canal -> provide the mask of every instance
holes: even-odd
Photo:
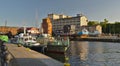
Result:
[[[96,42],[80,41],[71,41],[70,49],[68,53],[69,55],[69,59],[70,57],[69,62],[70,62],[71,66],[120,66],[120,43],[116,43],[104,42]]]

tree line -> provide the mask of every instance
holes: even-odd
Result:
[[[106,19],[105,18],[102,22],[96,21],[90,21],[88,22],[88,26],[99,25],[103,26],[102,27],[102,32],[106,34],[120,34],[120,22],[110,22]]]

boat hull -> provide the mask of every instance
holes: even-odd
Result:
[[[45,54],[59,61],[64,62],[65,62],[65,49],[68,47],[64,45],[48,45],[46,50]]]

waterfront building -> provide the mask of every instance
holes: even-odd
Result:
[[[77,16],[73,17],[59,14],[48,14],[48,16],[51,20],[52,22],[52,26],[53,32],[59,31],[60,32],[65,33],[63,31],[64,29],[62,28],[66,25],[74,25],[76,30],[74,31],[77,32],[78,32],[80,28],[80,26],[87,26],[88,21],[87,17],[81,14],[77,14]]]
[[[48,17],[53,20],[57,19],[66,18],[70,18],[72,16],[69,16],[61,14],[55,14],[51,13],[53,14],[48,14]]]
[[[42,20],[42,24],[43,32],[44,34],[48,34],[52,35],[52,26],[51,19],[49,18],[45,18]]]

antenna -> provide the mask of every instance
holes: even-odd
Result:
[[[5,28],[7,25],[7,20],[5,20]]]
[[[38,27],[39,23],[38,25],[38,9],[36,9],[36,14],[35,18],[36,20],[35,27]]]

